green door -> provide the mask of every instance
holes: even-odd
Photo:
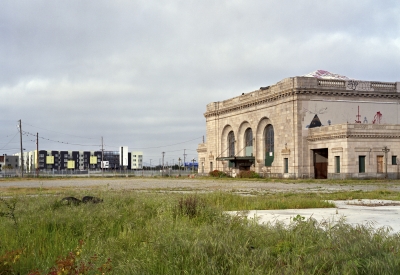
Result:
[[[272,166],[272,162],[274,161],[274,152],[266,152],[265,161],[265,166]]]

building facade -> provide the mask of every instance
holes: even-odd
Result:
[[[24,152],[24,170],[30,172],[36,171],[37,168],[41,171],[55,171],[78,170],[100,170],[102,161],[107,163],[107,169],[142,169],[143,152],[134,152],[135,156],[135,159],[140,158],[140,163],[133,165],[130,160],[133,152],[128,152],[127,155],[128,163],[121,163],[120,152],[116,151],[66,151],[44,150]],[[14,157],[18,159],[17,167],[20,167],[19,153]]]
[[[321,178],[377,176],[386,176],[397,177],[398,173],[397,156],[400,156],[400,82],[360,81],[322,71],[317,71],[305,76],[287,78],[273,85],[261,88],[255,91],[222,101],[208,104],[204,115],[206,119],[206,142],[198,145],[199,171],[209,172],[215,170],[221,170],[234,176],[242,170],[250,170],[268,176],[304,178],[303,177]]]
[[[131,169],[143,169],[143,153],[138,151],[134,151],[130,153],[131,157],[130,159],[131,161]]]
[[[0,171],[10,169],[18,169],[19,165],[19,157],[5,154],[4,153],[1,157],[0,155]]]

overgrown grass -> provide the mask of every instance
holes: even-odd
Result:
[[[128,192],[102,192],[94,195],[104,198],[103,204],[84,204],[77,206],[66,206],[58,203],[62,196],[17,197],[14,213],[19,226],[17,230],[12,219],[0,216],[0,262],[3,258],[8,260],[8,274],[27,274],[35,269],[40,274],[47,274],[60,258],[65,262],[73,256],[76,263],[87,265],[93,262],[93,267],[84,274],[97,274],[99,266],[106,265],[105,274],[400,274],[400,235],[381,230],[375,231],[367,226],[352,227],[342,222],[332,227],[324,227],[313,220],[298,219],[288,227],[281,224],[262,226],[238,216],[232,217],[224,214],[224,210],[329,207],[325,199],[341,198],[341,193],[331,194],[265,194],[253,196],[243,196],[222,192],[202,194],[171,194]],[[374,192],[348,192],[342,197],[385,198],[400,199],[397,192],[378,191]],[[82,247],[78,245],[82,239]]]

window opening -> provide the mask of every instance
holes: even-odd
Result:
[[[274,131],[273,126],[269,124],[265,129],[264,133],[265,147],[265,166],[272,166],[272,163],[274,159]]]
[[[234,133],[232,130],[230,133],[229,131],[228,138],[228,156],[233,157],[231,156],[235,156],[235,138]]]
[[[245,132],[245,156],[252,156],[253,154],[253,135],[252,130],[251,128],[247,128]]]
[[[335,156],[335,171],[336,173],[340,173],[340,156]]]
[[[288,173],[288,158],[284,158],[284,173]]]
[[[365,156],[359,156],[359,173],[365,173]]]

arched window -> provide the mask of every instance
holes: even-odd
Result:
[[[245,132],[244,141],[245,139],[245,156],[253,156],[253,137],[252,130],[251,128],[247,128]]]
[[[270,123],[265,129],[265,149],[266,153],[273,152],[274,152],[274,130],[272,125]]]
[[[235,155],[235,139],[234,132],[232,131],[230,132],[229,132],[227,140],[228,142],[228,156],[230,156],[230,157]]]
[[[247,128],[245,132],[245,145],[246,147],[253,146],[253,137],[252,130],[251,128]]]

